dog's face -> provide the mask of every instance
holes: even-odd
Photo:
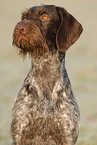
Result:
[[[51,5],[42,5],[44,6],[34,7],[33,7],[28,10],[22,14],[22,20],[18,23],[17,24],[14,30],[13,37],[13,44],[15,44],[19,49],[21,54],[24,56],[28,53],[32,55],[33,53],[33,55],[38,54],[36,55],[47,53],[50,51],[52,51],[55,49],[62,52],[65,52],[68,48],[70,46],[78,39],[82,31],[82,27],[73,16],[68,13],[65,9]]]

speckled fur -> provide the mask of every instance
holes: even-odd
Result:
[[[12,114],[11,133],[13,138],[12,145],[75,145],[78,136],[79,128],[79,109],[73,93],[72,89],[67,73],[65,65],[65,52],[60,52],[57,50],[53,51],[55,52],[50,51],[49,54],[43,54],[40,58],[40,55],[36,57],[32,56],[32,63],[31,68],[25,80],[24,81],[23,86],[19,92],[12,109]]]

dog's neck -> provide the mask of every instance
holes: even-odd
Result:
[[[32,68],[33,76],[35,80],[39,86],[40,88],[44,88],[44,86],[46,90],[49,89],[50,89],[50,92],[53,88],[53,87],[57,81],[61,78],[62,78],[62,73],[65,66],[64,64],[65,62],[65,54],[60,54],[57,52],[53,53],[54,54],[50,53],[47,55],[45,55],[41,57],[32,58]]]

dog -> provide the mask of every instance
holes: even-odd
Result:
[[[12,111],[11,133],[12,137],[12,145],[75,145],[78,137],[79,129],[79,125],[80,111],[73,93],[71,84],[66,70],[65,63],[65,57],[67,49],[75,42],[77,41],[83,30],[82,25],[70,14],[63,8],[52,5],[43,5],[30,8],[27,11],[23,12],[21,20],[15,27],[13,34],[13,43],[18,49],[20,54],[24,59],[28,53],[32,60],[31,67],[30,71],[25,79],[22,87],[18,94],[13,106]]]

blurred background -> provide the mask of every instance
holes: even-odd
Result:
[[[13,30],[17,22],[20,21],[21,14],[25,9],[36,5],[45,4],[52,4],[63,7],[75,17],[83,26],[84,30],[79,40],[68,50],[66,58],[66,65],[71,82],[74,93],[79,105],[81,114],[80,123],[80,132],[78,140],[76,145],[97,145],[97,0],[39,0],[13,0],[0,0],[0,145],[10,145],[11,143],[10,127],[11,119],[11,111],[12,105],[17,94],[21,87],[25,77],[28,72],[30,68],[30,58],[28,57],[24,60],[17,54],[17,50],[12,46],[12,38]]]

